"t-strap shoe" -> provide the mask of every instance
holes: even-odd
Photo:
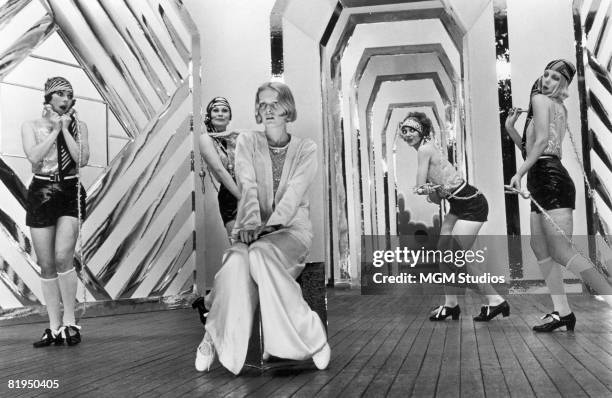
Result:
[[[552,332],[556,329],[560,327],[565,326],[567,331],[573,331],[576,323],[576,318],[573,312],[565,316],[560,317],[558,311],[552,311],[554,312],[545,315],[541,318],[542,320],[551,319],[551,321],[541,325],[537,325],[532,328],[536,332]]]
[[[36,348],[46,347],[52,344],[59,345],[63,343],[63,339],[60,333],[54,334],[48,327],[43,333],[41,339],[33,343],[33,347]],[[58,343],[59,340],[61,340],[59,344]]]
[[[81,341],[81,333],[80,335],[81,326],[75,325],[69,325],[63,327],[63,334],[65,338],[67,343],[69,346],[73,346],[79,344]]]
[[[502,302],[502,303],[496,306],[482,306],[480,314],[474,317],[473,320],[476,322],[487,322],[494,318],[501,313],[505,317],[509,316],[510,312],[510,307],[506,300]]]
[[[203,339],[198,347],[196,351],[195,367],[197,371],[201,372],[210,370],[210,367],[214,361],[215,357],[215,351],[212,339],[207,331]]]
[[[452,320],[457,320],[461,312],[459,305],[453,306],[455,307],[439,306],[433,310],[429,318],[430,321],[444,321],[448,316],[452,316]]]

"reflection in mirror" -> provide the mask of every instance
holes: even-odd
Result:
[[[434,140],[440,141],[440,118],[433,103],[422,103],[414,102],[401,104],[391,104],[388,111],[389,123],[390,128],[385,130],[390,141],[393,142],[392,151],[394,178],[394,184],[396,195],[395,202],[389,201],[389,208],[395,208],[396,219],[394,224],[395,228],[391,230],[391,235],[407,235],[412,236],[416,234],[428,236],[435,236],[439,232],[440,218],[440,210],[438,206],[423,200],[413,192],[416,185],[416,176],[417,162],[415,151],[398,137],[398,126],[409,112],[423,112],[433,121]],[[435,242],[434,238],[429,241]]]
[[[192,199],[196,181],[191,167],[194,145],[191,124],[200,125],[200,46],[197,31],[182,3],[169,0],[133,1],[91,1],[26,0],[5,2],[0,8],[0,164],[2,168],[0,194],[3,198],[1,224],[10,234],[0,234],[0,248],[6,261],[0,273],[3,280],[11,280],[10,291],[1,295],[0,309],[17,308],[44,302],[39,279],[40,271],[25,222],[25,189],[32,175],[29,162],[25,157],[19,137],[20,125],[26,120],[40,118],[44,82],[50,76],[64,76],[73,84],[79,118],[88,124],[91,155],[88,166],[82,168],[80,175],[88,194],[87,217],[81,229],[82,250],[76,250],[82,267],[78,301],[92,301],[173,296],[192,290],[195,266],[194,231],[201,216],[194,211]]]
[[[340,248],[345,241],[349,251],[337,251],[339,268],[335,273],[349,279],[338,282],[359,283],[360,235],[391,235],[405,231],[412,234],[421,229],[436,237],[440,223],[440,207],[426,203],[411,192],[415,184],[416,153],[404,143],[395,141],[398,122],[411,110],[423,111],[433,120],[436,139],[445,155],[464,176],[469,177],[467,168],[463,89],[465,21],[482,11],[482,5],[458,3],[450,7],[448,2],[433,2],[426,4],[405,3],[382,6],[373,5],[357,8],[348,7],[343,9],[324,47],[322,63],[328,115],[326,129],[331,132],[343,127],[343,138],[331,138],[330,146],[343,149],[345,155],[343,168],[355,170],[342,177],[343,185],[335,188],[338,200],[346,193],[348,208],[337,208],[339,219],[346,218],[348,226],[346,234],[334,229],[331,234],[338,237]]]

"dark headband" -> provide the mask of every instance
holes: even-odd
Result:
[[[225,106],[229,109],[230,113],[230,120],[231,118],[231,107],[227,99],[223,97],[216,97],[211,100],[207,106],[206,111],[207,116],[210,117],[212,110],[215,106]]]
[[[559,59],[550,62],[545,68],[545,70],[551,70],[555,71],[559,73],[564,77],[565,77],[569,85],[572,80],[576,72],[575,66],[569,61],[563,59]]]

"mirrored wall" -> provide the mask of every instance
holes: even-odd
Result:
[[[23,122],[41,117],[45,82],[48,77],[63,76],[73,84],[78,118],[88,125],[91,154],[89,164],[79,171],[88,194],[87,218],[82,227],[82,249],[76,254],[82,269],[77,298],[81,301],[104,303],[120,299],[143,299],[176,296],[192,290],[196,260],[195,231],[198,220],[193,204],[196,178],[192,170],[200,163],[192,154],[197,137],[192,134],[192,125],[200,126],[200,47],[197,29],[181,2],[169,0],[125,1],[99,0],[0,0],[0,154],[2,177],[0,185],[1,206],[0,245],[0,310],[4,316],[38,310],[31,305],[44,304],[40,288],[39,269],[25,222],[25,194],[32,175],[30,164],[23,153],[20,130]]]
[[[339,220],[346,219],[347,230],[330,228],[340,242],[333,254],[340,265],[335,279],[359,280],[360,240],[361,235],[423,235],[435,243],[444,209],[427,202],[415,194],[417,157],[415,150],[397,137],[399,123],[411,112],[424,112],[432,122],[434,139],[443,155],[470,180],[470,163],[467,158],[472,147],[466,127],[466,58],[475,48],[468,49],[466,45],[479,46],[478,42],[470,42],[466,34],[473,29],[482,14],[490,10],[491,1],[468,2],[429,1],[425,2],[359,2],[343,1],[332,30],[322,41],[322,66],[327,114],[325,127],[330,136],[331,156],[336,156],[331,163],[342,167],[336,167],[336,181],[343,181],[333,189],[332,197],[346,197],[348,206],[332,209]],[[354,170],[340,178],[340,168]],[[479,49],[486,51],[494,41],[491,36],[491,42]]]

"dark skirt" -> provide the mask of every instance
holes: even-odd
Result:
[[[29,187],[28,192],[26,214],[26,225],[33,228],[40,228],[54,226],[59,218],[63,216],[78,217],[77,188],[77,179],[72,179],[54,182],[34,178]],[[85,219],[86,207],[86,190],[81,186],[80,192],[81,208],[81,219]]]
[[[233,195],[222,183],[218,192],[218,202],[220,214],[223,221],[224,225],[231,221],[236,220],[238,201],[234,195]]]
[[[454,194],[448,201],[450,205],[450,209],[449,213],[454,215],[458,218],[462,220],[481,222],[487,221],[488,213],[489,209],[487,200],[482,193],[478,193],[476,196],[469,199],[461,199],[472,196],[478,192],[476,188],[468,184],[466,184],[462,189]]]
[[[557,156],[549,156],[538,159],[528,172],[527,177],[527,187],[533,199],[539,203],[546,210],[565,208],[575,209],[575,197],[576,195],[575,186],[569,174]],[[540,209],[532,202],[531,207],[531,212],[541,213]]]

